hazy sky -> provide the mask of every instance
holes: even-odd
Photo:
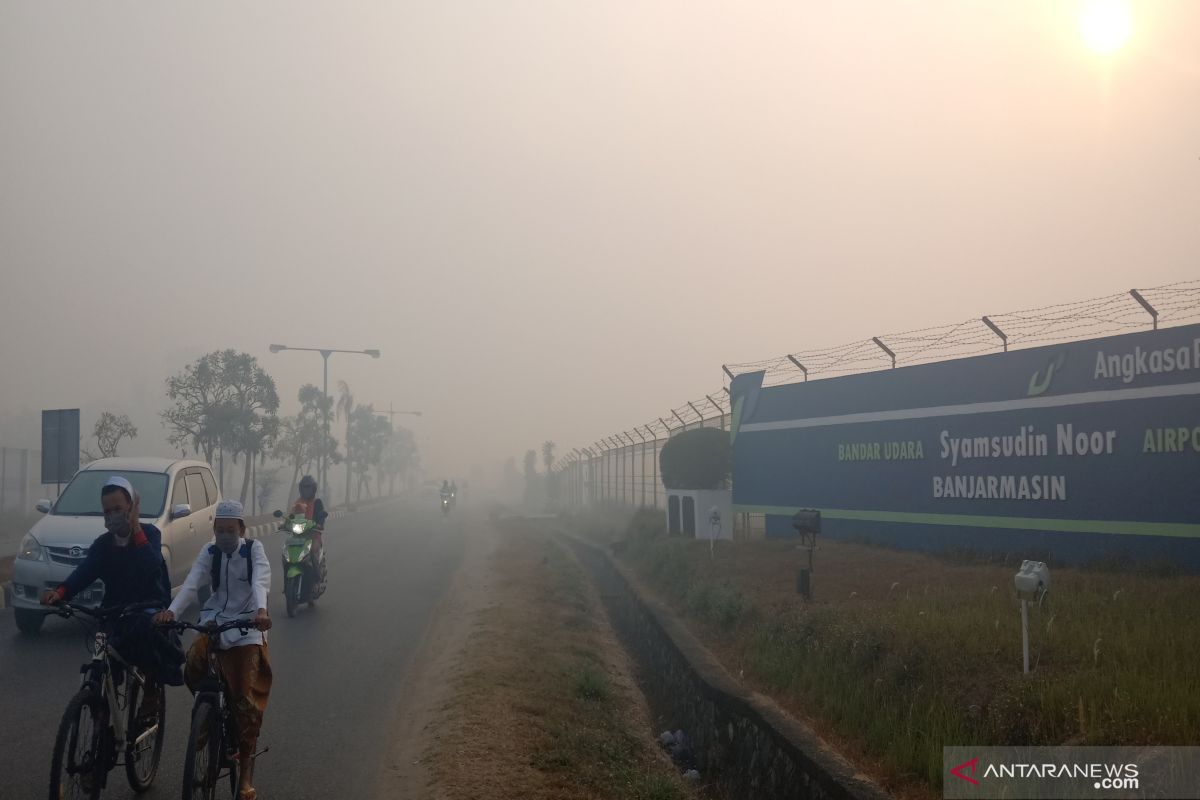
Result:
[[[39,408],[82,406],[85,426],[104,408],[131,414],[143,429],[136,451],[159,449],[163,378],[204,352],[228,346],[254,353],[276,378],[290,413],[299,383],[321,379],[317,354],[268,354],[268,343],[382,349],[383,359],[334,357],[330,380],[347,379],[360,401],[427,412],[414,426],[432,471],[462,474],[553,438],[566,449],[647,420],[721,384],[720,365],[917,327],[1196,277],[1200,240],[1200,2],[1133,1],[1133,38],[1112,57],[1093,54],[1079,36],[1078,3],[1049,0],[821,2],[351,2],[68,3],[0,1],[0,444],[35,447]]]

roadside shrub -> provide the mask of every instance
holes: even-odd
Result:
[[[640,508],[635,512],[626,529],[626,539],[641,539],[665,537],[667,532],[665,511],[647,508]]]

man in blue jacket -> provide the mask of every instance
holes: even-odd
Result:
[[[103,607],[118,607],[152,602],[156,606],[143,613],[119,619],[113,632],[114,646],[124,659],[140,668],[148,681],[140,714],[144,719],[156,716],[159,693],[156,684],[182,685],[183,652],[177,643],[153,627],[152,614],[171,605],[171,588],[166,565],[161,554],[161,533],[155,526],[140,523],[138,497],[129,481],[118,475],[107,479],[100,492],[107,531],[91,545],[84,560],[60,586],[45,593],[41,600],[44,605],[59,605],[100,579],[104,584]]]

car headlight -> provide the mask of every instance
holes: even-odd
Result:
[[[26,534],[21,543],[17,557],[22,560],[43,561],[45,557],[43,548],[37,540],[30,534]]]
[[[305,527],[301,524],[293,524],[292,529],[293,533],[298,535],[303,533]]]

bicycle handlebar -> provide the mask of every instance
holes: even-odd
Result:
[[[255,628],[254,620],[236,620],[219,624],[215,623],[198,624],[177,620],[158,627],[181,630],[193,630],[203,634],[218,634],[230,630],[237,629],[244,634]]]
[[[162,602],[153,601],[103,608],[91,608],[69,602],[64,602],[54,606],[48,606],[47,614],[54,614],[66,618],[70,617],[77,613],[81,613],[99,621],[105,621],[136,613],[142,611],[162,608]]]

